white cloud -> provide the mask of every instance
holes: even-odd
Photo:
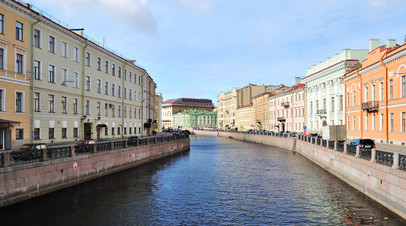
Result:
[[[180,3],[184,6],[189,8],[196,9],[207,12],[211,11],[213,6],[212,1],[208,0],[180,0]]]
[[[114,18],[119,20],[130,27],[131,29],[135,29],[142,32],[150,34],[155,34],[157,31],[157,22],[155,18],[152,13],[148,4],[148,0],[66,0],[62,1],[48,0],[36,0],[32,2],[35,6],[35,2],[39,2],[42,4],[47,4],[57,8],[62,11],[65,15],[69,17],[76,16],[75,13],[80,9],[84,10],[88,12],[93,10],[97,10],[106,13]]]

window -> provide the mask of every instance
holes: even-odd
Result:
[[[393,132],[394,130],[394,122],[393,113],[390,113],[389,121],[390,123],[389,128],[390,126],[389,131]]]
[[[105,61],[105,73],[108,73],[109,67],[109,66],[108,63],[109,65],[108,61]]]
[[[16,140],[20,140],[24,139],[24,129],[16,129]]]
[[[112,64],[112,75],[115,76],[115,64]]]
[[[40,94],[39,92],[35,92],[34,95],[34,111],[36,112],[40,112]]]
[[[127,80],[127,70],[125,68],[124,73],[124,80]]]
[[[67,84],[67,69],[64,69],[64,67],[61,71],[61,84],[66,86]]]
[[[121,86],[118,86],[118,97],[121,98]]]
[[[393,98],[393,80],[391,80],[393,79],[389,80],[389,100],[392,100]]]
[[[79,51],[78,47],[73,47],[73,59],[75,62],[79,62]]]
[[[105,136],[109,135],[108,134],[108,128],[105,128]]]
[[[134,100],[137,100],[137,92],[135,90],[134,95]]]
[[[127,88],[124,88],[124,98],[127,99]]]
[[[62,97],[61,101],[62,107],[62,113],[65,113],[66,115],[67,111],[67,97]]]
[[[365,87],[364,90],[365,94],[364,97],[364,101],[367,102],[368,102],[368,87]]]
[[[112,117],[115,117],[115,105],[112,105],[111,109],[112,107]]]
[[[112,84],[111,87],[111,95],[114,96],[115,96],[115,84]]]
[[[355,100],[356,102],[355,95],[355,91],[353,91],[353,95],[352,102],[354,107],[356,104]]]
[[[117,127],[117,134],[120,135],[121,133],[121,127]]]
[[[39,80],[41,80],[40,65],[41,65],[40,61],[36,60],[34,60],[34,79]]]
[[[121,78],[121,67],[118,67],[118,78]]]
[[[23,40],[24,38],[24,24],[20,22],[16,21],[16,39],[21,41],[25,41]]]
[[[20,74],[23,74],[23,56],[22,54],[18,54],[17,52],[16,57],[16,72]]]
[[[401,112],[401,131],[404,132],[406,131],[406,119],[405,112]]]
[[[108,116],[108,112],[109,104],[105,103],[105,116]]]
[[[137,110],[138,109],[134,108],[134,118],[138,117],[137,116]]]
[[[115,129],[116,128],[112,127],[112,135],[115,135]]]
[[[123,110],[124,116],[124,118],[127,118],[127,107],[125,106]]]
[[[343,100],[343,95],[340,95],[340,111],[343,111],[343,105],[344,107]]]
[[[132,109],[133,108],[129,107],[129,118],[132,118]],[[130,131],[130,133],[131,133],[131,132]]]
[[[24,107],[24,93],[22,92],[17,92],[16,91],[15,96],[16,94],[15,99],[16,97],[15,102],[16,106],[15,107],[15,112],[24,112],[23,105]]]
[[[4,20],[5,22],[4,17],[4,15],[2,14],[0,14],[0,33],[3,34],[4,34],[4,26],[5,28],[4,24],[5,26]]]
[[[91,84],[90,77],[91,76],[86,76],[85,80],[86,86],[86,90],[88,91],[92,90],[90,88],[90,82]]]
[[[139,118],[141,118],[141,109],[137,109],[139,110],[138,114],[139,112]]]
[[[101,114],[101,103],[99,102],[97,102],[97,110],[98,114],[96,115],[100,116]]]
[[[134,83],[137,84],[136,75],[134,72]]]
[[[401,94],[403,98],[406,97],[406,76],[402,76],[401,79]]]
[[[352,130],[355,130],[355,116],[353,116]]]
[[[3,70],[4,70],[4,60],[5,58],[4,53],[4,49],[0,48],[0,69]]]
[[[54,95],[49,94],[48,97],[49,95],[49,111],[50,113],[54,113],[55,112],[54,99],[55,101],[54,97],[55,99]]]
[[[97,79],[97,92],[100,93],[101,93],[101,80],[99,79]]]
[[[380,114],[379,120],[380,124],[380,131],[383,131],[383,125],[384,121],[383,118],[383,114]]]
[[[67,138],[67,128],[62,128],[62,132],[61,130],[62,134],[62,138]]]
[[[79,88],[79,74],[76,72],[74,72],[73,75],[73,87],[78,88]]]
[[[108,90],[109,86],[108,82],[105,82],[105,94],[108,95],[109,94]]]
[[[49,52],[54,53],[55,53],[55,37],[51,36],[49,36]]]
[[[331,97],[331,111],[334,112],[334,97]]]
[[[132,80],[132,74],[133,73],[129,72],[129,82],[133,81]]]
[[[101,58],[99,57],[97,57],[97,69],[101,71]]]
[[[372,131],[375,131],[375,116],[373,113],[372,118]]]
[[[34,29],[34,46],[38,48],[41,48],[41,31],[37,29]]]
[[[118,105],[118,117],[121,118],[121,107],[122,106]]]
[[[74,138],[79,137],[78,128],[73,128],[73,137],[76,137]]]
[[[48,82],[53,83],[55,83],[55,66],[51,65],[49,65],[49,67],[48,72],[49,70],[48,77]]]
[[[86,52],[85,58],[86,64],[86,66],[91,66],[91,56],[89,52]]]
[[[66,58],[68,57],[68,44],[66,42],[62,41],[61,46],[61,55]]]
[[[49,128],[49,139],[54,139],[55,137],[54,128]]]
[[[132,89],[129,89],[129,99],[132,100]]]
[[[139,85],[141,85],[141,76],[137,77],[139,78]]]
[[[365,131],[368,131],[368,115],[365,115],[365,123],[364,128],[365,126]]]
[[[40,128],[34,128],[34,140],[40,140]]]
[[[90,101],[88,100],[86,100],[86,114],[89,115],[90,115],[90,109],[91,105],[90,107]]]
[[[347,130],[350,130],[350,119],[351,118],[347,117]]]
[[[0,112],[4,112],[5,110],[5,93],[4,89],[0,89]]]

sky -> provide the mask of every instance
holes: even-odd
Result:
[[[369,49],[369,39],[380,39],[381,45],[385,44],[387,39],[396,39],[401,46],[404,42],[406,33],[406,0],[286,0],[282,1],[270,0],[102,0],[25,0],[33,5],[73,28],[84,28],[84,34],[112,49],[146,69],[157,85],[157,92],[162,93],[164,100],[183,97],[211,99],[216,104],[219,92],[229,92],[233,87],[242,88],[250,83],[272,85],[284,84],[289,86],[295,83],[294,77],[306,77],[306,69],[345,49]]]

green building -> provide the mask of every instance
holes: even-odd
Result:
[[[185,111],[177,113],[173,115],[173,128],[191,128],[195,127],[204,128],[214,128],[216,127],[217,119],[217,113],[215,112],[210,112],[194,110],[185,110]]]

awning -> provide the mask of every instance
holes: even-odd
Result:
[[[99,124],[95,127],[100,128],[106,127],[107,129],[107,125],[105,124]]]
[[[16,125],[21,123],[22,122],[8,120],[4,119],[0,119],[0,128],[5,128],[14,127]]]

